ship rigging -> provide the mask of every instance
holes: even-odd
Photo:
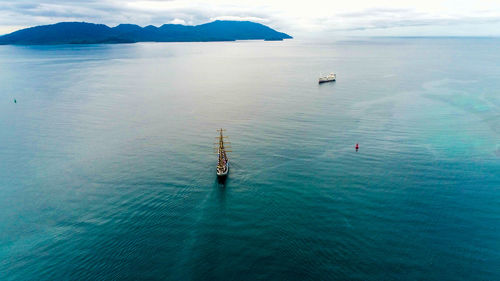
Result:
[[[218,159],[216,171],[218,177],[226,177],[229,171],[229,160],[227,156],[227,152],[232,152],[226,149],[231,148],[226,145],[230,144],[230,143],[226,141],[227,142],[223,141],[228,137],[223,135],[223,131],[226,131],[222,128],[216,131],[220,132],[219,133],[217,146],[217,150],[216,151],[218,155]]]

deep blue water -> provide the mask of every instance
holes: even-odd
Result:
[[[0,280],[336,280],[500,280],[500,39],[462,38],[386,38],[317,43],[294,40],[282,42],[177,43],[76,46],[0,46]],[[223,185],[216,180],[213,147],[219,126],[226,128],[233,148],[229,178]],[[318,85],[318,75],[336,71],[338,82]]]

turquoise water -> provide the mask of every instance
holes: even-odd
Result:
[[[385,38],[318,43],[295,40],[278,42],[186,43],[74,46],[0,46],[0,280],[116,280],[120,279],[203,280],[500,280],[500,39],[415,38],[411,39]],[[219,127],[225,127],[232,143],[230,175],[224,184],[216,180],[213,144]],[[336,71],[338,82],[317,85],[318,75]]]

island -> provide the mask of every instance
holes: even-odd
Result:
[[[13,44],[18,45],[42,45],[65,44],[94,44],[117,43],[154,42],[199,42],[222,41],[249,40],[262,40],[271,41],[287,39],[292,39],[290,35],[275,30],[262,24],[248,21],[224,21],[218,20],[209,23],[193,26],[174,24],[165,24],[159,27],[150,25],[145,27],[132,24],[121,24],[115,27],[110,27],[106,25],[82,22],[65,22],[22,29],[6,35],[0,36],[0,44],[3,45]]]

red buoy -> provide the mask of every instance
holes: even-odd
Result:
[[[357,151],[359,148],[359,144],[357,142],[355,148]]]

